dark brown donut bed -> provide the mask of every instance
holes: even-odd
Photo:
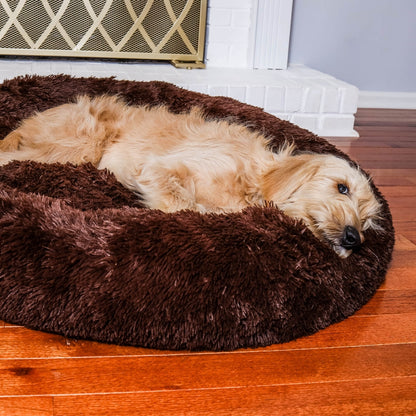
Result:
[[[223,215],[201,214],[185,211],[169,214],[141,207],[139,199],[120,185],[111,174],[91,166],[45,165],[32,162],[13,162],[0,168],[0,320],[74,338],[163,349],[226,350],[285,342],[313,333],[351,315],[368,301],[384,279],[394,244],[394,234],[389,206],[374,186],[374,191],[383,204],[381,224],[385,233],[367,232],[364,248],[345,259],[339,258],[331,248],[317,240],[302,223],[285,216],[276,207],[249,208],[240,213]],[[275,138],[276,146],[285,140],[294,141],[299,149],[348,157],[326,141],[307,131],[274,117],[257,108],[223,97],[213,97],[184,90],[164,82],[118,81],[112,78],[76,78],[61,75],[45,77],[37,76],[16,78],[0,84],[0,138],[4,137],[22,119],[32,114],[69,101],[79,94],[119,94],[132,104],[167,104],[173,111],[182,112],[195,105],[201,106],[209,117],[234,119]]]

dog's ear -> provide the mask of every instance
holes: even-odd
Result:
[[[290,156],[277,161],[276,165],[263,176],[261,187],[264,200],[269,201],[274,201],[278,206],[280,202],[286,201],[297,191],[316,174],[319,169],[319,165],[311,154],[304,154],[302,155]]]

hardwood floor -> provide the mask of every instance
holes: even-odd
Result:
[[[227,353],[204,353],[164,352],[70,340],[58,336],[32,331],[0,322],[0,415],[8,416],[67,415],[176,415],[180,414],[253,415],[416,415],[416,111],[359,109],[356,126],[361,135],[359,139],[333,139],[334,143],[358,160],[364,168],[372,173],[378,186],[389,201],[394,219],[397,240],[393,260],[385,282],[372,300],[353,316],[314,335],[285,344],[254,350],[243,350]]]

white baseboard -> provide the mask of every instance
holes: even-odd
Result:
[[[378,108],[401,109],[416,109],[416,92],[388,92],[366,91],[359,91],[358,108]]]

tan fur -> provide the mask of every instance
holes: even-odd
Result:
[[[347,257],[351,251],[339,246],[342,233],[346,225],[356,227],[363,242],[362,231],[375,226],[379,206],[364,175],[345,161],[332,155],[310,154],[294,155],[291,147],[287,146],[276,154],[268,150],[268,140],[263,136],[243,126],[225,121],[207,121],[196,108],[187,114],[173,114],[163,107],[152,108],[128,106],[117,97],[103,96],[92,99],[83,96],[75,103],[66,104],[37,114],[26,120],[0,143],[0,165],[12,160],[32,160],[49,163],[55,162],[80,164],[90,162],[100,169],[108,168],[126,188],[142,193],[148,207],[170,212],[186,209],[208,212],[224,212],[237,211],[252,205],[260,205],[271,200],[288,215],[303,220],[316,236],[330,243],[341,257]],[[341,182],[351,189],[348,195],[340,194],[337,187]]]

